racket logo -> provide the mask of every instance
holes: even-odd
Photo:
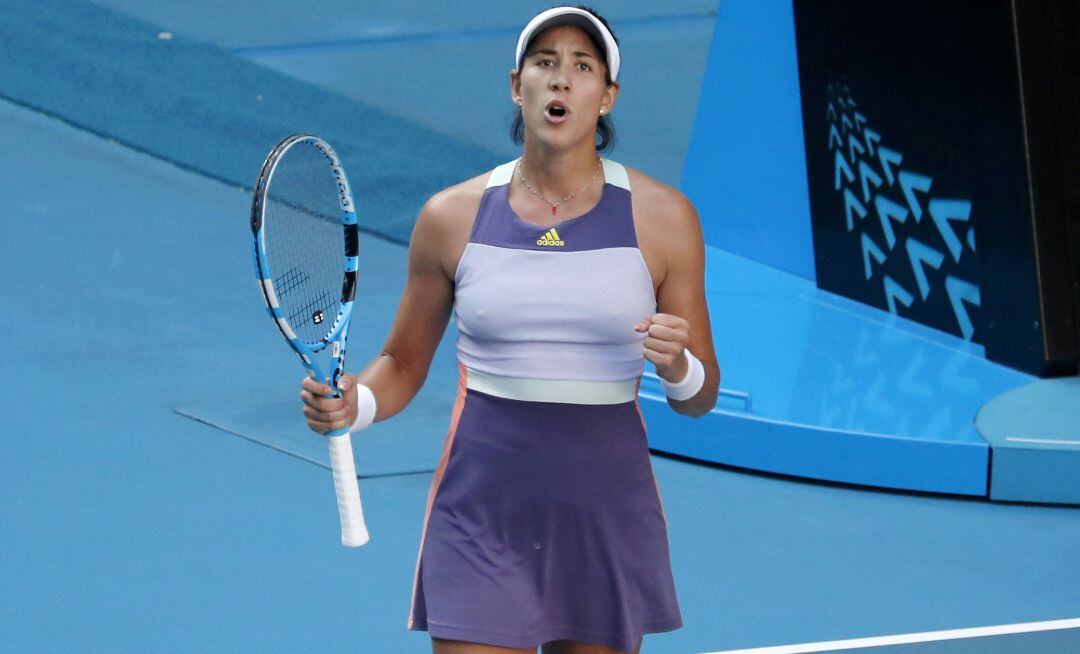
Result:
[[[327,158],[330,163],[332,172],[337,182],[339,202],[343,211],[354,211],[350,188],[343,169],[335,153],[318,141],[313,141],[312,144]]]
[[[339,202],[344,211],[354,211],[350,190],[343,169],[338,165],[333,165],[332,171],[337,180]]]
[[[321,324],[324,320],[324,315],[322,311],[318,309],[313,315],[313,320],[314,324]]]

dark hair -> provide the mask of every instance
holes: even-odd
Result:
[[[596,130],[596,147],[598,151],[603,152],[607,151],[614,147],[615,141],[615,129],[610,116],[602,115],[598,119]],[[524,145],[524,122],[520,106],[518,107],[510,129],[511,139],[516,145]],[[619,43],[607,20],[591,7],[578,4],[577,8],[587,11],[598,19],[609,31],[616,44]],[[604,45],[598,41],[594,34],[588,30],[583,30],[599,53],[607,52]],[[605,78],[608,85],[612,85],[611,73],[605,58]]]

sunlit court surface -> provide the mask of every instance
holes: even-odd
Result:
[[[518,31],[547,2],[357,3],[67,1],[28,3],[0,0],[0,119],[6,138],[0,152],[0,320],[7,337],[0,408],[0,650],[14,652],[431,652],[429,635],[405,628],[425,505],[450,421],[457,381],[454,321],[447,328],[424,387],[404,412],[352,437],[370,544],[342,548],[325,443],[305,426],[298,394],[302,370],[266,315],[252,267],[250,193],[267,150],[290,132],[315,132],[335,145],[352,182],[361,233],[358,282],[346,367],[353,372],[380,353],[405,283],[407,242],[417,213],[429,194],[515,158],[507,80]],[[709,310],[725,392],[711,415],[695,421],[669,411],[648,365],[640,394],[668,531],[683,628],[643,638],[648,654],[942,653],[1062,653],[1080,651],[1080,498],[1072,474],[1077,451],[1076,424],[1054,423],[1045,410],[1025,424],[1023,404],[993,404],[1032,388],[1069,412],[1078,386],[1059,383],[1044,393],[1039,376],[988,360],[980,344],[873,306],[816,287],[792,3],[778,0],[595,1],[620,38],[625,74],[614,118],[619,141],[608,157],[681,189],[697,205],[705,229]],[[1015,424],[1060,425],[1038,450],[993,449],[975,414],[995,406]],[[885,118],[869,115],[883,139],[918,163],[916,149],[885,131]],[[784,257],[776,239],[806,250],[805,266]],[[802,231],[770,237],[767,225],[797,224]],[[948,169],[922,166],[939,186],[948,184]]]

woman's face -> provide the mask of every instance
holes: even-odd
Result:
[[[511,73],[511,92],[515,103],[520,100],[527,141],[532,137],[557,145],[570,145],[585,140],[594,143],[596,126],[601,110],[606,114],[611,109],[618,92],[618,84],[606,84],[606,64],[601,54],[583,30],[574,26],[559,26],[544,31],[533,40],[519,70]]]

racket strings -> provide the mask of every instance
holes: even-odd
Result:
[[[292,291],[299,289],[307,282],[308,278],[305,271],[295,267],[285,272],[282,276],[276,277],[273,281],[274,286],[279,299],[286,296]]]
[[[265,191],[264,212],[264,248],[270,271],[285,271],[271,279],[281,312],[301,341],[314,345],[327,340],[339,314],[345,251],[337,183],[327,158],[312,143],[301,141],[284,152]]]
[[[322,325],[322,331],[327,332],[332,328],[334,324],[323,324],[336,317],[336,311],[330,314],[330,309],[336,309],[338,298],[334,297],[329,293],[324,292],[304,305],[297,307],[288,318],[290,325],[299,323],[311,316],[314,324]]]

